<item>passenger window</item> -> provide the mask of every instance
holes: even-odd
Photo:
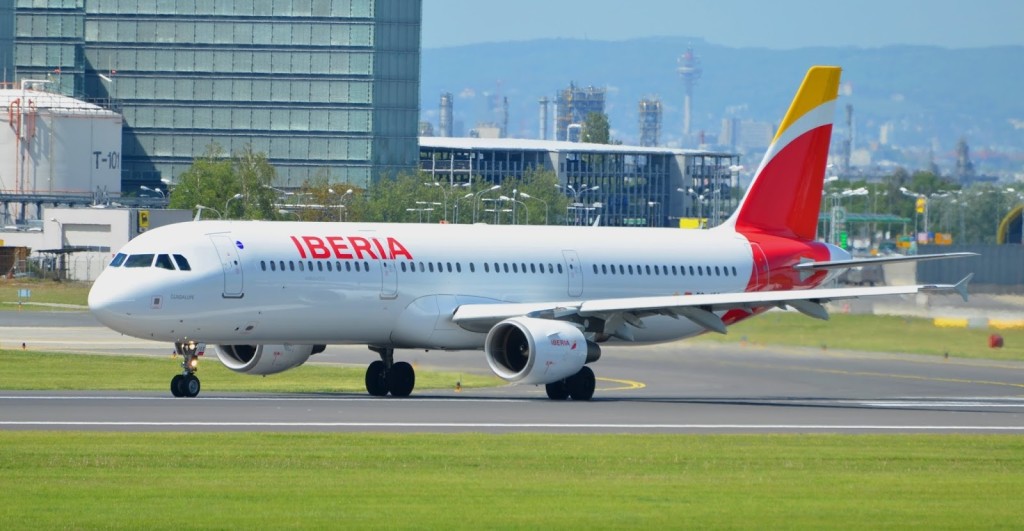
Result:
[[[406,272],[406,269],[407,267],[405,262],[401,262],[400,266],[402,272]]]
[[[314,270],[313,263],[310,259],[308,262],[307,260],[307,270],[311,272]]]
[[[333,272],[333,265],[332,263],[328,261],[326,264],[327,264],[327,268],[329,272]]]
[[[646,274],[649,275],[651,274],[651,270],[650,265],[646,265],[645,268]]]
[[[536,273],[536,265],[532,263],[530,265],[530,269],[531,273]]]
[[[110,264],[111,267],[119,267],[124,262],[127,257],[127,255],[123,253],[118,253],[113,259]]]
[[[425,271],[425,267],[423,262],[420,262],[419,265],[419,272],[422,273]]]
[[[616,274],[616,269],[614,265],[613,264],[610,268],[611,274],[614,275]]]
[[[458,273],[461,273],[461,263],[456,263],[455,265],[457,274]]]
[[[267,268],[266,262],[261,260],[260,264],[261,266],[261,270],[266,272]]]
[[[695,272],[694,273],[694,268],[693,266],[689,266],[689,272],[690,276],[694,276]]]
[[[275,262],[271,261],[269,263],[271,271],[276,271]]]
[[[603,274],[607,274],[608,273],[606,264],[602,264],[601,267],[601,269]]]
[[[317,270],[321,272],[323,271],[323,262],[319,262],[318,260],[317,265]]]
[[[283,260],[279,262],[279,266],[281,271],[285,271],[285,267],[284,262]],[[179,265],[180,267],[180,262]]]
[[[671,267],[671,274],[675,277],[678,273],[675,265],[674,265],[672,266]]]
[[[142,254],[138,255],[131,255],[125,260],[124,267],[131,268],[136,268],[149,267],[152,265],[154,258],[154,254]]]
[[[557,266],[557,270],[559,274],[561,274],[563,273],[563,269],[561,264],[558,264]]]
[[[295,265],[293,261],[290,261],[288,262],[289,266],[289,270],[291,271],[295,271]]]
[[[165,254],[161,254],[156,257],[155,265],[157,268],[161,268],[174,271],[174,266],[169,255]]]
[[[305,271],[305,269],[304,262],[298,261],[299,271]]]
[[[658,266],[654,266],[654,273],[655,275],[659,275],[660,274]]]
[[[475,264],[471,262],[472,263],[469,263],[470,272],[473,273],[475,273]]]
[[[619,266],[619,274],[621,275],[625,275],[625,269],[623,265],[621,263]]]
[[[489,273],[490,271],[489,263],[485,262],[484,263],[484,269],[485,273]]]
[[[503,269],[505,273],[507,273],[509,272],[509,268],[508,263],[505,263],[501,265],[503,265]]]
[[[633,275],[633,267],[632,265],[628,265],[627,269],[629,274],[632,275]]]
[[[433,273],[434,271],[434,265],[431,261],[431,263],[428,263],[428,266],[429,272]]]
[[[732,275],[734,276],[738,276],[737,270],[736,270],[735,266],[732,266]]]
[[[351,272],[351,263],[349,262],[345,262],[345,268],[346,272]]]
[[[514,263],[513,262],[512,267],[514,273],[518,273],[518,265]]]

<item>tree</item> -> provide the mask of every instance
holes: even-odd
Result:
[[[288,209],[293,211],[297,220],[304,221],[330,222],[335,221],[361,221],[364,215],[364,190],[348,183],[331,182],[329,170],[323,167],[312,177],[305,181],[297,192],[291,195],[289,203],[294,206]]]
[[[581,140],[587,143],[610,144],[610,126],[607,114],[595,112],[590,112],[586,117],[582,129],[582,133]]]
[[[277,194],[271,186],[277,173],[264,153],[256,153],[247,145],[240,153],[228,158],[220,145],[213,143],[208,146],[205,153],[194,160],[192,166],[179,176],[177,184],[170,194],[169,207],[174,208],[195,210],[201,205],[220,214],[223,219],[277,219],[277,209],[274,204]]]

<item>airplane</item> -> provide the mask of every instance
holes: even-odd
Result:
[[[370,396],[410,396],[415,386],[415,371],[409,363],[395,360],[395,349],[483,351],[491,371],[511,384],[543,385],[550,400],[591,400],[595,391],[595,374],[589,365],[600,359],[602,342],[637,344],[674,341],[709,332],[725,333],[728,326],[773,308],[792,308],[813,318],[827,319],[826,301],[951,289],[966,299],[969,276],[955,284],[835,288],[824,286],[846,268],[872,263],[969,256],[973,253],[854,259],[844,249],[815,239],[840,73],[838,66],[810,67],[737,210],[722,224],[707,230],[652,228],[365,223],[325,223],[205,220],[168,225],[146,232],[127,243],[96,280],[87,300],[91,311],[102,324],[129,336],[173,343],[183,359],[181,373],[172,377],[170,389],[175,397],[196,397],[201,387],[195,369],[208,344],[216,346],[216,356],[229,370],[250,375],[269,375],[297,367],[332,344],[366,345],[380,357],[368,365],[364,384]]]

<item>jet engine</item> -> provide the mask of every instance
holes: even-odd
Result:
[[[216,350],[218,358],[226,367],[235,372],[254,375],[264,375],[275,374],[302,365],[311,355],[325,351],[326,345],[296,345],[292,344],[276,345],[243,345],[218,345]]]
[[[489,331],[485,341],[485,354],[491,370],[498,376],[511,383],[532,384],[545,384],[559,381],[575,374],[587,363],[597,360],[600,356],[600,347],[595,343],[587,341],[579,329],[567,322],[525,317],[515,317],[500,322]]]

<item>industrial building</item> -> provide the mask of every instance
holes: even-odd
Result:
[[[662,123],[662,102],[656,98],[643,98],[638,105],[638,113],[639,121],[638,128],[640,135],[640,145],[646,147],[652,147],[660,145],[660,139]]]
[[[58,2],[17,1],[14,11],[0,8],[0,45],[13,27],[14,47],[0,46],[0,54],[12,49],[16,72],[6,74],[11,79],[49,79],[59,93],[97,103],[124,114],[122,177],[125,190],[161,186],[161,179],[173,180],[213,143],[232,153],[247,145],[266,154],[277,169],[279,186],[296,187],[312,175],[328,170],[333,179],[365,185],[382,175],[416,167],[421,6],[420,0],[222,0],[215,2],[144,2],[65,0]]]
[[[556,109],[555,139],[561,141],[578,141],[581,133],[581,127],[589,113],[593,112],[604,114],[605,108],[606,89],[590,86],[583,88],[571,83],[569,87],[560,91],[555,101]],[[546,107],[547,103],[541,103]]]
[[[577,192],[571,199],[576,208],[588,210],[601,216],[600,224],[610,226],[682,226],[684,220],[706,219],[708,225],[715,225],[727,217],[734,207],[731,190],[735,187],[739,156],[731,153],[663,148],[519,139],[503,139],[422,137],[420,141],[420,168],[436,180],[453,186],[478,179],[499,184],[508,177],[521,177],[530,170],[554,171],[562,186]]]
[[[46,83],[23,81],[20,89],[0,89],[0,107],[7,109],[7,125],[0,129],[0,220],[4,226],[24,224],[27,219],[40,219],[41,205],[76,202],[87,204],[96,202],[98,196],[119,195],[121,190],[122,115],[98,106],[44,90]]]

